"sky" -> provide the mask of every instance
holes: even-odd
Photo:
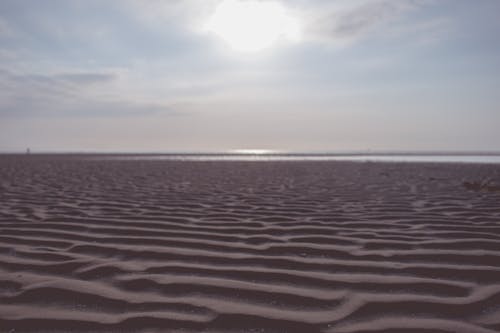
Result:
[[[495,0],[174,0],[0,0],[0,152],[26,151],[83,152],[214,152],[238,149],[265,149],[302,152],[375,151],[500,151],[500,1]]]

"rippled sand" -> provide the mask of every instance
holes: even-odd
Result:
[[[87,159],[77,156],[0,156],[0,332],[44,331],[245,332],[468,332],[500,332],[500,192],[467,189],[462,183],[500,178],[500,166],[487,165],[326,162],[229,162],[123,161]]]

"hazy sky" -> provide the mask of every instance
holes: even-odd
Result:
[[[500,150],[500,0],[300,0],[278,1],[154,0],[0,0],[0,151],[25,150],[28,146],[34,151],[212,151],[253,148],[304,151],[375,150]]]

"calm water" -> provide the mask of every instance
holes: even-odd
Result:
[[[441,155],[431,154],[427,155],[405,154],[364,154],[310,154],[212,154],[139,154],[135,155],[127,154],[122,155],[110,155],[94,156],[89,158],[95,159],[118,160],[163,160],[186,161],[335,161],[384,162],[419,162],[464,163],[481,163],[500,164],[500,155]]]

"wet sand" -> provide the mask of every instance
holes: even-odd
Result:
[[[463,185],[489,179],[499,184],[500,165],[325,162],[242,162],[122,161],[87,159],[77,156],[0,156],[0,332],[77,332],[81,331],[148,332],[336,332],[481,332],[500,332],[500,191]]]

